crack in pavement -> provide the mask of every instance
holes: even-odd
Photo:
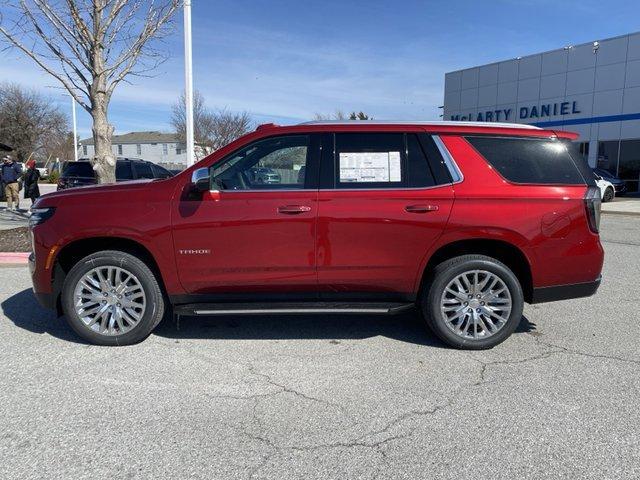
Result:
[[[555,355],[578,355],[592,358],[616,361],[633,364],[640,364],[640,361],[610,355],[582,352],[544,341],[537,335],[530,332],[525,332],[534,339],[534,344],[543,347],[546,351],[527,357],[514,360],[505,360],[485,361],[465,353],[466,357],[479,365],[476,380],[461,386],[449,395],[438,394],[445,400],[434,406],[406,411],[387,422],[381,428],[358,436],[352,439],[304,446],[290,446],[278,444],[268,436],[268,429],[261,420],[258,408],[263,400],[283,393],[287,393],[301,399],[338,409],[346,418],[350,418],[342,405],[313,396],[275,380],[273,376],[258,370],[253,363],[235,363],[245,368],[253,376],[262,380],[278,390],[272,392],[249,395],[208,395],[212,398],[226,398],[244,401],[253,401],[251,423],[258,433],[250,431],[250,426],[242,425],[240,432],[247,438],[260,442],[270,450],[249,473],[248,478],[252,479],[264,468],[273,457],[289,452],[307,452],[325,449],[341,449],[364,448],[374,450],[382,461],[375,473],[374,478],[380,477],[388,459],[385,447],[392,442],[409,439],[416,431],[418,426],[401,427],[415,417],[432,416],[451,407],[461,396],[470,389],[479,387],[490,382],[488,375],[490,369],[495,366],[523,364],[545,359]],[[188,349],[189,353],[209,363],[214,363],[210,357]],[[340,355],[345,351],[333,353]]]

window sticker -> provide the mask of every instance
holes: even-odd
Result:
[[[339,163],[340,175],[339,179],[341,183],[388,182],[401,182],[401,161],[400,152],[396,151],[394,152],[341,152],[339,155]]]

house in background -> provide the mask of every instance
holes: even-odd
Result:
[[[113,153],[116,157],[139,158],[161,165],[167,168],[184,168],[186,164],[186,154],[185,145],[179,141],[177,135],[173,133],[163,133],[155,131],[145,131],[141,132],[132,132],[121,135],[114,135],[112,139],[112,147]],[[94,158],[94,142],[92,138],[80,140],[80,158]]]

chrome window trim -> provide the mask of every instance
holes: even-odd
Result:
[[[460,183],[464,180],[464,176],[442,140],[439,135],[433,135],[432,137],[439,151],[443,158],[445,164],[452,178],[452,184]]]

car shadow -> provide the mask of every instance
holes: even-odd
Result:
[[[64,317],[58,317],[54,311],[45,309],[39,305],[33,293],[32,289],[26,289],[9,297],[0,304],[3,314],[18,327],[37,334],[48,334],[59,339],[75,343],[88,344],[84,340],[75,333],[68,325]]]
[[[429,331],[416,310],[410,310],[401,314],[391,315],[262,315],[207,317],[184,316],[165,319],[155,330],[153,334],[171,339],[264,340],[287,340],[291,339],[304,340],[359,340],[381,336],[409,343],[438,348],[449,348]],[[55,312],[42,308],[37,302],[31,289],[26,289],[8,298],[0,304],[4,315],[18,327],[37,334],[48,334],[59,339],[76,343],[87,344],[67,324],[64,317],[56,317]],[[532,333],[537,327],[524,316],[515,333]]]

